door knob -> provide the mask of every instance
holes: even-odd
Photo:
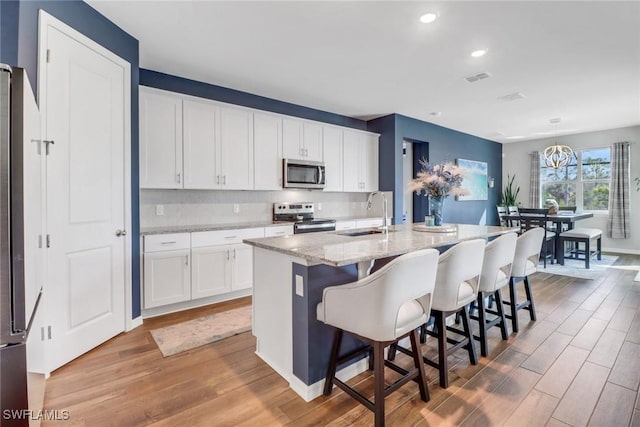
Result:
[[[118,229],[117,231],[116,229],[115,235],[119,237],[128,235],[126,230],[122,230]]]

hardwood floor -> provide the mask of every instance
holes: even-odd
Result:
[[[502,426],[640,426],[640,282],[632,282],[640,266],[640,257],[624,255],[597,280],[588,280],[538,273],[531,278],[538,319],[531,323],[525,310],[520,316],[521,331],[506,341],[501,340],[498,328],[491,328],[488,357],[481,357],[477,366],[470,365],[463,349],[450,357],[450,386],[446,390],[439,387],[437,370],[427,367],[431,400],[427,403],[421,401],[416,383],[407,384],[386,399],[388,426]],[[46,410],[69,410],[70,420],[58,422],[48,421],[42,425],[113,426],[165,425],[252,426],[373,425],[373,414],[336,388],[332,395],[306,403],[288,388],[287,383],[254,354],[255,339],[249,332],[163,359],[148,331],[152,329],[251,303],[249,298],[147,320],[142,327],[116,337],[54,372],[47,382],[45,400]],[[373,382],[369,371],[349,381],[365,393],[373,394]],[[438,355],[434,340],[430,338],[422,350],[432,356]],[[397,362],[409,364],[410,358],[398,354]]]

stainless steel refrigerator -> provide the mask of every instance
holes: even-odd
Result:
[[[25,139],[23,134],[24,88],[25,71],[0,64],[0,405],[0,423],[3,427],[28,425],[29,419],[28,406],[26,341],[41,297],[41,288],[31,289],[25,285],[24,204],[23,148]]]

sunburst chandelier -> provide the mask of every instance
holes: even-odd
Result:
[[[574,156],[574,152],[568,145],[557,145],[550,146],[545,149],[543,154],[545,162],[548,167],[557,168],[563,167],[568,165],[571,161]]]

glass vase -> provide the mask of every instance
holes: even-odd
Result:
[[[434,219],[434,226],[441,226],[443,219],[443,210],[444,196],[429,196],[429,206],[430,214]]]

